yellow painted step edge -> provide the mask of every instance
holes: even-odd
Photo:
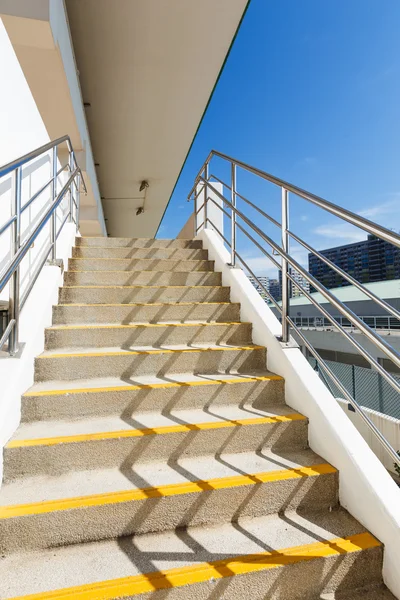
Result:
[[[101,393],[125,391],[132,391],[146,389],[164,389],[184,387],[191,387],[213,385],[259,382],[262,381],[282,381],[283,377],[276,375],[271,375],[267,376],[243,377],[237,377],[233,379],[219,380],[205,380],[182,382],[168,382],[153,384],[139,384],[135,385],[85,388],[73,388],[57,390],[48,390],[33,392],[25,392],[22,397],[33,397],[59,395],[65,395],[87,393]]]
[[[17,440],[12,440],[5,445],[7,449],[38,446],[49,446],[61,444],[124,438],[141,437],[152,435],[162,435],[176,433],[183,433],[193,431],[200,431],[220,429],[232,427],[236,427],[289,422],[306,420],[306,417],[297,413],[281,415],[270,417],[262,417],[247,419],[211,422],[180,424],[169,426],[150,428],[123,430],[83,434],[68,436],[62,436],[43,438],[36,438]]]
[[[111,600],[117,598],[122,599],[159,590],[165,590],[236,576],[274,569],[312,560],[348,554],[380,547],[381,543],[368,532],[356,534],[345,538],[336,538],[319,542],[249,555],[237,556],[221,560],[153,572],[100,582],[93,583],[15,598],[10,600]]]
[[[234,322],[204,322],[172,323],[141,323],[119,324],[99,324],[77,325],[54,325],[47,328],[47,331],[62,330],[75,330],[98,329],[119,329],[142,328],[178,327],[198,327],[221,326],[244,325],[250,325],[250,322],[232,321]]]
[[[0,519],[15,518],[35,514],[45,514],[51,512],[76,509],[135,501],[204,492],[266,483],[270,483],[306,477],[315,477],[326,474],[336,473],[337,469],[326,463],[309,466],[259,473],[183,483],[116,492],[60,499],[19,505],[12,505],[0,507]]]
[[[211,351],[235,351],[258,350],[266,349],[264,346],[251,345],[247,346],[219,347],[214,347],[183,349],[171,349],[149,350],[133,350],[110,352],[98,352],[76,353],[47,354],[36,357],[36,360],[43,360],[57,358],[84,357],[90,357],[136,355],[147,355],[170,354],[181,352],[182,353],[191,353]]]

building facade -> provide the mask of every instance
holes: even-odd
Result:
[[[400,278],[400,249],[372,235],[368,235],[367,240],[320,251],[320,253],[360,282],[365,283],[396,279]],[[309,254],[309,272],[328,289],[350,285],[348,281],[334,271],[313,254]]]

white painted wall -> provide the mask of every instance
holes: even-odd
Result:
[[[358,414],[348,409],[348,402],[340,398],[336,398],[340,406],[368,444],[374,453],[380,460],[388,470],[395,474],[396,473],[393,461],[373,434]],[[365,407],[364,411],[396,451],[400,451],[400,420]]]
[[[309,418],[309,443],[311,448],[339,470],[340,492],[340,503],[385,545],[383,573],[385,583],[396,597],[400,597],[400,491],[384,467],[372,451],[309,364],[298,348],[284,348],[277,339],[281,332],[281,325],[241,269],[227,267],[231,257],[214,232],[203,229],[198,236],[209,253],[209,259],[215,261],[215,270],[222,272],[223,285],[231,287],[231,301],[241,303],[241,319],[253,323],[253,342],[268,347],[268,368],[285,378],[286,403]]]
[[[222,234],[224,233],[223,226],[223,213],[218,207],[221,207],[223,203],[220,197],[212,190],[208,188],[207,194],[208,198],[212,198],[217,204],[217,206],[210,200],[207,203],[207,218],[212,221]],[[196,230],[203,224],[205,215],[203,206],[205,198],[205,192],[202,190],[203,186],[201,183],[196,189],[196,194],[200,193],[195,202],[195,212],[199,211],[196,217]],[[213,187],[223,194],[223,185],[218,182],[213,182]],[[210,223],[206,223],[208,228],[214,229]]]
[[[61,281],[61,270],[57,267],[46,266],[39,277],[21,313],[20,330],[20,340],[23,345],[23,350],[20,358],[12,358],[5,352],[0,353],[0,449],[18,426],[20,418],[20,396],[33,382],[33,358],[43,350],[44,340],[44,327],[51,324],[51,307],[57,300],[57,291]],[[7,34],[0,18],[0,51],[2,75],[2,81],[8,84],[2,88],[0,96],[0,165],[5,164],[50,140]],[[26,165],[23,170],[22,205],[50,178],[50,156],[46,154]],[[41,260],[49,240],[49,226],[46,226],[21,264],[21,292],[28,286],[37,265]],[[25,240],[43,214],[50,197],[50,187],[23,214],[21,224],[22,242]],[[11,198],[12,192],[11,175],[0,178],[0,227],[11,215]],[[66,224],[57,242],[57,257],[66,260],[70,254],[75,235],[75,224]],[[0,273],[10,259],[10,232],[5,232],[0,238]],[[67,211],[68,198],[56,212],[59,225]],[[1,300],[8,300],[8,285],[0,296]],[[63,172],[58,181],[60,190],[67,176]]]

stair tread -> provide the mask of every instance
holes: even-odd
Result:
[[[205,576],[210,580],[208,569],[216,561],[260,554],[296,547],[301,559],[302,546],[312,544],[317,548],[332,548],[332,553],[336,552],[337,543],[329,544],[330,540],[364,533],[366,529],[341,508],[330,513],[309,513],[300,515],[292,512],[281,515],[241,519],[238,524],[227,523],[212,527],[191,527],[187,529],[126,537],[114,540],[87,543],[26,553],[12,554],[0,561],[0,580],[2,584],[2,597],[6,599],[14,596],[37,593],[40,599],[40,592],[90,584],[97,582],[96,590],[97,596],[86,596],[90,598],[102,598],[100,581],[109,586],[115,579],[126,578],[173,569],[183,569],[192,565],[197,569],[203,565],[207,569]],[[70,597],[79,600],[81,590],[77,589]],[[375,539],[366,534],[371,545],[376,544]],[[251,571],[255,567],[250,559],[247,568]],[[142,579],[149,582],[149,575]],[[232,572],[227,568],[225,576]],[[239,564],[247,561],[239,559]],[[110,597],[120,597],[117,593]]]
[[[244,321],[234,321],[228,322],[218,321],[200,321],[182,322],[178,321],[172,322],[163,322],[151,323],[147,322],[139,323],[115,323],[79,324],[57,325],[53,325],[46,328],[46,331],[57,330],[66,330],[99,329],[108,329],[133,328],[131,329],[140,328],[161,328],[171,326],[185,326],[189,327],[202,326],[219,326],[240,325],[248,325],[251,323]]]
[[[204,385],[222,382],[237,383],[241,383],[247,380],[253,381],[271,379],[282,380],[281,377],[270,372],[267,371],[248,374],[241,373],[240,375],[220,373],[212,374],[176,373],[171,374],[166,377],[162,377],[155,375],[138,375],[134,377],[130,377],[128,381],[116,377],[88,379],[57,381],[47,381],[34,383],[23,396],[33,396],[38,393],[65,392],[76,392],[93,391],[97,390],[102,391],[124,389],[134,386],[165,386],[165,387],[177,385]]]
[[[235,345],[223,343],[219,344],[205,343],[194,343],[190,345],[185,345],[181,344],[177,345],[141,346],[136,346],[133,348],[125,349],[117,347],[88,347],[78,352],[76,347],[66,348],[65,347],[55,350],[45,350],[36,358],[41,359],[73,355],[80,356],[90,354],[98,355],[103,354],[111,355],[115,354],[144,353],[182,352],[213,351],[262,349],[265,347],[253,344]]]
[[[19,440],[29,440],[47,438],[55,438],[62,436],[94,435],[103,433],[124,432],[136,432],[140,430],[210,423],[221,424],[237,421],[259,420],[291,415],[298,416],[297,412],[286,405],[269,406],[267,410],[261,410],[244,404],[243,408],[232,406],[219,406],[213,407],[212,412],[206,409],[195,409],[171,411],[167,414],[156,412],[136,413],[122,417],[118,416],[105,416],[71,420],[41,421],[22,423],[17,430],[6,447],[8,447]]]
[[[161,461],[137,463],[120,468],[73,471],[55,476],[41,475],[26,477],[4,484],[0,494],[0,506],[9,506],[80,497],[81,498],[102,494],[116,494],[123,492],[172,485],[176,486],[198,481],[206,481],[266,473],[280,472],[289,470],[328,464],[322,458],[309,449],[291,450],[274,450],[267,449],[261,453],[250,452],[222,454],[218,456],[182,457],[177,462]],[[230,482],[226,481],[223,485],[230,488]],[[334,468],[328,468],[327,472],[332,472]]]

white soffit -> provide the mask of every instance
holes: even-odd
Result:
[[[88,123],[109,235],[128,237],[154,237],[170,196],[246,6],[246,0],[65,0],[83,95]],[[143,179],[149,181],[144,213],[136,217],[137,208],[143,205],[143,193],[138,190]]]

